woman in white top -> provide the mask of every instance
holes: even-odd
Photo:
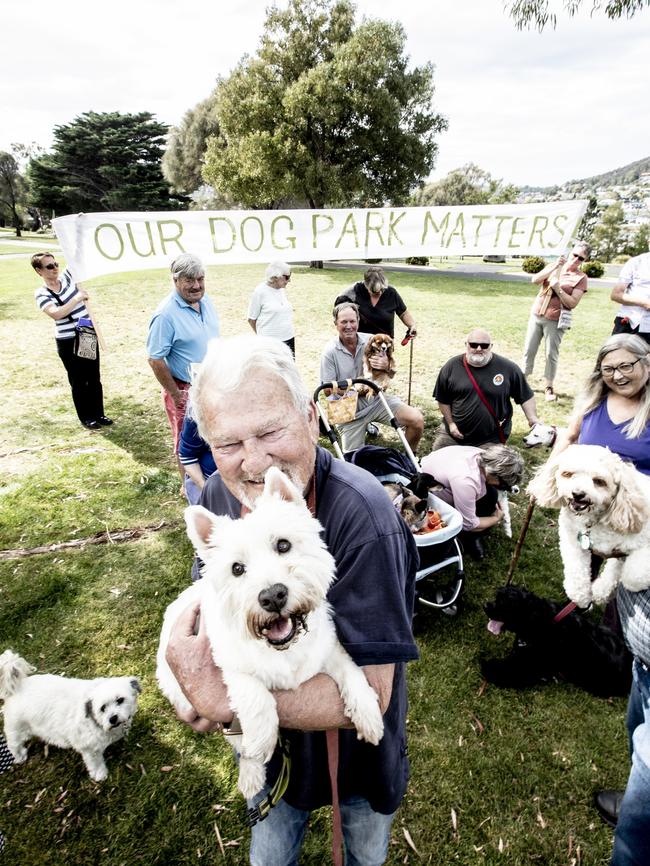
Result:
[[[260,335],[274,337],[288,345],[295,358],[295,333],[293,323],[293,309],[286,295],[285,289],[291,277],[291,268],[287,263],[279,261],[269,263],[265,273],[265,282],[259,284],[255,289],[251,298],[248,311],[248,321],[254,331]]]

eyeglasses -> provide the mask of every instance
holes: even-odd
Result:
[[[468,341],[467,346],[472,349],[481,349],[485,350],[489,349],[492,344],[487,342],[474,342]]]
[[[634,366],[643,359],[639,358],[633,362],[624,362],[615,366],[608,366],[610,365],[601,366],[600,371],[603,376],[609,378],[613,376],[616,371],[618,371],[623,374],[627,375],[633,372]]]
[[[54,262],[44,266],[45,269],[49,270],[53,270],[58,268],[59,267],[58,263]]]
[[[577,254],[579,253],[572,252],[572,255],[578,259],[579,261],[583,262],[586,260],[584,256]]]

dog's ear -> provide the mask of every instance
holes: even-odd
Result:
[[[142,691],[142,688],[140,682],[138,678],[134,678],[130,679],[130,684],[134,692],[138,693],[139,695]]]
[[[541,506],[555,508],[561,507],[562,501],[558,494],[556,479],[561,454],[559,455],[551,455],[548,461],[539,468],[534,476],[529,483],[527,488],[527,492],[534,497]]]
[[[613,530],[625,534],[637,534],[650,518],[650,506],[643,494],[637,480],[637,470],[623,461],[617,462],[616,473],[618,477],[619,489],[606,518],[607,522]]]
[[[415,473],[411,478],[408,484],[408,488],[418,497],[426,497],[429,489],[435,485],[435,478],[428,473]]]
[[[90,699],[85,702],[85,717],[88,718],[93,718],[92,703]]]
[[[301,493],[285,474],[279,468],[271,466],[267,471],[264,480],[264,489],[263,496],[276,496],[288,502],[305,506],[304,498]]]
[[[231,521],[229,517],[215,515],[202,506],[197,505],[186,508],[184,514],[188,535],[197,552],[204,554],[216,546],[218,536],[217,528]]]

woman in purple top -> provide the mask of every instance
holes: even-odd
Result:
[[[617,334],[607,339],[598,354],[594,371],[588,380],[577,409],[569,425],[568,443],[593,444],[607,447],[635,465],[638,470],[650,475],[650,360],[647,343],[637,335]]]
[[[650,589],[636,593],[619,586],[616,597],[616,606],[610,601],[603,621],[620,618],[620,627],[626,642],[633,655],[633,678],[626,720],[632,766],[625,791],[605,790],[597,792],[595,799],[596,808],[605,822],[616,828],[611,866],[630,866],[646,861],[650,845]],[[616,334],[607,339],[598,354],[595,366],[569,427],[568,443],[592,444],[605,446],[633,464],[641,473],[650,474],[650,357],[647,343],[641,337],[627,334]],[[593,556],[591,569],[597,571],[600,562]]]

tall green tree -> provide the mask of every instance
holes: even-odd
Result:
[[[555,27],[557,23],[557,15],[549,6],[549,0],[513,0],[504,4],[518,29],[534,27],[541,32],[547,25]],[[602,11],[612,20],[624,17],[631,18],[638,12],[650,5],[650,0],[595,0],[591,0],[590,15]],[[575,15],[583,6],[583,0],[562,0],[566,12],[570,17]]]
[[[639,226],[634,234],[624,248],[624,252],[631,256],[637,256],[648,252],[650,244],[650,223],[646,223]]]
[[[162,161],[162,172],[174,192],[187,196],[201,187],[203,183],[202,171],[208,138],[219,134],[219,124],[216,112],[216,92],[213,92],[208,98],[186,112],[179,126],[171,129],[167,146]]]
[[[231,75],[216,88],[220,136],[210,139],[203,174],[207,182],[246,206],[271,207],[287,202],[307,204],[312,207],[335,206],[366,206],[405,201],[411,189],[430,173],[437,153],[436,135],[446,128],[446,120],[433,111],[433,67],[430,63],[409,71],[402,26],[368,18],[356,25],[354,5],[346,0],[290,0],[287,9],[270,8],[258,50],[253,57],[244,57]]]
[[[473,163],[469,163],[454,170],[439,181],[427,184],[415,193],[412,198],[413,204],[420,206],[442,206],[510,203],[516,201],[519,191],[517,187],[511,184],[504,184],[502,180],[496,179]]]
[[[625,219],[623,208],[619,201],[606,208],[599,223],[595,226],[592,236],[592,242],[598,259],[609,262],[622,250],[624,238],[623,231]]]
[[[21,237],[22,220],[18,209],[26,204],[26,193],[27,189],[25,181],[15,157],[8,152],[0,151],[0,210],[4,215],[8,215],[15,230],[16,237]]]
[[[168,209],[178,206],[178,201],[172,198],[160,167],[168,128],[147,112],[132,114],[86,112],[69,124],[55,127],[53,148],[51,152],[31,161],[28,173],[34,204],[61,213],[104,211]]]

